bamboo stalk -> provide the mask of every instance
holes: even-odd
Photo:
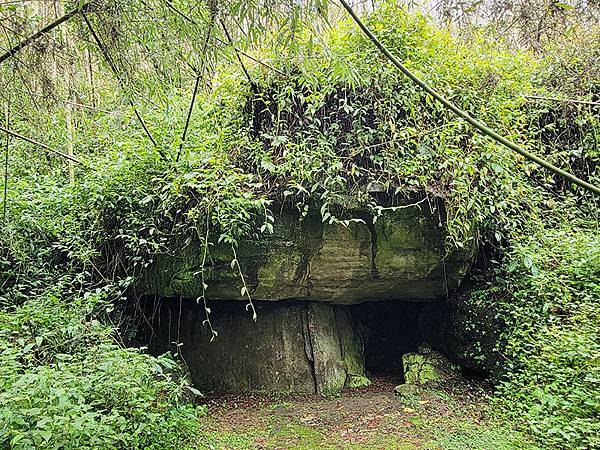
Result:
[[[66,116],[67,138],[67,154],[70,158],[68,161],[69,176],[69,180],[72,185],[75,180],[75,172],[73,159],[74,155],[73,148],[73,124],[71,107],[67,106],[66,109]]]
[[[529,99],[543,100],[552,101],[572,103],[588,105],[593,106],[600,106],[600,102],[575,99],[563,98],[551,97],[532,95],[525,95],[522,97]]]
[[[215,14],[213,14],[211,18],[211,22],[205,37],[202,53],[201,67],[197,74],[189,107],[183,132],[178,152],[176,158],[176,162],[178,162],[180,158],[186,138],[195,102],[199,86],[202,79],[206,64],[207,56],[206,54],[208,45],[212,32],[215,20]]]
[[[168,159],[166,155],[157,143],[141,115],[135,106],[133,101],[126,88],[125,82],[120,74],[116,65],[112,59],[105,45],[100,38],[93,27],[86,14],[82,11],[82,16],[95,42],[114,75],[119,85],[123,91],[128,102],[133,110],[136,117],[148,138],[154,146],[164,161]]]
[[[37,146],[47,151],[79,164],[83,164],[80,160],[73,156],[63,153],[33,139],[22,135],[14,131],[4,127],[0,125],[0,131]]]
[[[79,13],[88,9],[89,5],[88,3],[84,3],[79,6],[71,10],[48,25],[37,32],[31,35],[16,45],[0,56],[0,63],[1,63],[13,56],[39,38],[73,17]]]
[[[339,0],[342,5],[364,33],[386,57],[390,62],[422,89],[457,115],[465,120],[480,132],[550,171],[595,194],[600,196],[600,188],[589,183],[568,172],[561,169],[553,165],[549,162],[531,153],[498,133],[477,120],[440,94],[406,67],[401,61],[392,54],[389,50],[371,31],[361,20],[350,6],[345,0]]]
[[[10,136],[7,132],[6,139],[5,153],[4,170],[4,185],[3,208],[3,221],[6,221],[7,209],[8,182],[9,153]],[[7,127],[9,126],[10,120],[9,114],[10,112],[9,102],[7,101],[5,104],[5,122]]]

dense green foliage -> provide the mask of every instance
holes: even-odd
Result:
[[[375,217],[384,209],[418,198],[443,199],[449,247],[486,246],[494,255],[484,289],[469,294],[470,302],[484,303],[498,320],[496,350],[504,356],[496,375],[500,380],[499,397],[519,422],[549,447],[599,447],[599,292],[600,260],[595,201],[494,143],[478,135],[388,66],[354,25],[344,21],[315,42],[310,32],[298,33],[294,54],[263,46],[254,51],[287,76],[258,65],[248,67],[252,86],[237,65],[219,64],[210,89],[199,96],[180,160],[176,160],[189,97],[179,86],[162,86],[155,98],[159,107],[142,111],[166,159],[148,142],[130,110],[120,105],[110,81],[100,87],[107,108],[115,108],[119,114],[80,110],[73,142],[85,166],[77,168],[74,183],[67,183],[65,167],[56,166],[26,143],[12,142],[7,217],[0,230],[0,383],[0,445],[27,448],[35,446],[152,448],[181,447],[193,440],[198,411],[184,401],[185,393],[193,394],[171,359],[153,357],[123,347],[132,329],[128,312],[135,311],[135,279],[160,253],[175,252],[195,238],[204,244],[207,266],[212,245],[218,241],[230,243],[232,266],[244,288],[244,275],[234,255],[239,238],[272,232],[272,205],[286,203],[304,213],[315,207],[327,223],[352,220],[351,211],[361,206]],[[389,6],[371,15],[369,25],[411,68],[462,107],[511,139],[598,184],[599,138],[598,113],[585,106],[531,104],[524,96],[554,86],[555,60],[539,63],[531,54],[510,52],[478,33],[464,43],[430,24],[427,19]],[[47,143],[59,148],[64,142],[65,114],[55,109],[41,115]],[[17,119],[14,127],[27,135],[40,136],[39,128]],[[384,204],[368,192],[373,185],[388,195]],[[210,274],[201,267],[198,283],[210,284]],[[598,89],[588,80],[572,92]],[[565,56],[559,64],[577,65]]]
[[[549,446],[566,447],[596,448],[600,446],[600,425],[598,419],[600,408],[600,336],[598,332],[600,321],[600,309],[597,302],[600,297],[600,237],[598,229],[562,228],[551,230],[543,228],[523,242],[516,245],[509,265],[507,278],[500,283],[511,296],[509,302],[498,302],[500,311],[504,316],[511,334],[506,336],[502,351],[508,360],[504,369],[505,382],[499,388],[506,406],[523,405],[521,413],[533,430]]]
[[[460,299],[461,307],[467,311],[465,327],[472,338],[462,350],[478,364],[492,371],[498,383],[498,402],[514,421],[521,423],[548,448],[595,448],[599,445],[598,410],[600,336],[597,329],[600,319],[598,310],[600,263],[598,228],[584,222],[570,227],[562,226],[554,228],[541,225],[529,235],[516,242],[501,264],[497,264],[493,272],[484,275],[479,288],[470,290]]]
[[[182,402],[182,388],[186,386],[184,381],[178,381],[172,372],[175,363],[167,357],[155,358],[116,345],[111,338],[111,330],[92,315],[92,311],[108,306],[96,296],[88,295],[68,304],[49,294],[46,298],[40,297],[33,298],[13,312],[3,312],[0,316],[0,347],[2,366],[0,382],[0,446],[6,448],[181,448],[197,427],[196,416],[202,411]]]

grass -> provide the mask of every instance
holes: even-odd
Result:
[[[479,425],[465,422],[458,425],[457,429],[445,435],[440,434],[438,438],[430,443],[426,448],[450,450],[464,450],[468,449],[473,450],[497,450],[534,449],[539,448],[532,444],[521,434],[505,426]]]
[[[460,380],[456,384],[424,388],[415,400],[408,404],[392,394],[393,385],[377,383],[375,387],[345,392],[342,396],[334,398],[311,396],[270,399],[247,396],[220,397],[217,401],[209,402],[209,418],[202,423],[204,439],[199,445],[206,448],[248,449],[255,448],[316,449],[446,449],[450,450],[469,449],[534,449],[526,437],[512,429],[509,424],[503,424],[492,418],[491,407],[481,386],[465,385]]]

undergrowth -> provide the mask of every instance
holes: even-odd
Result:
[[[6,310],[0,313],[0,351],[2,366],[0,377],[0,448],[157,448],[181,448],[192,443],[190,439],[198,429],[197,417],[205,411],[191,404],[184,396],[193,397],[195,390],[179,377],[175,362],[166,356],[157,358],[117,345],[112,336],[114,331],[100,320],[102,311],[109,307],[102,293],[86,295],[68,303],[50,292],[30,299],[15,310]]]
[[[240,238],[273,232],[274,204],[297,208],[303,215],[317,207],[326,223],[347,223],[356,209],[368,210],[375,219],[384,206],[371,191],[384,192],[392,208],[415,196],[444,200],[448,248],[482,245],[492,247],[494,275],[484,291],[471,293],[471,301],[485,302],[501,320],[495,350],[503,356],[498,372],[500,402],[516,421],[550,447],[592,448],[600,446],[598,307],[599,245],[595,201],[502,147],[478,135],[388,66],[351,22],[341,22],[318,43],[299,32],[299,52],[289,58],[266,46],[254,50],[288,75],[250,66],[251,88],[236,65],[221,63],[210,91],[200,94],[180,160],[175,162],[180,143],[177,118],[185,117],[188,98],[175,87],[159,109],[143,111],[167,160],[148,143],[127,109],[118,116],[82,111],[75,141],[85,166],[77,169],[74,184],[65,182],[65,168],[56,168],[24,143],[13,143],[7,213],[0,232],[0,445],[16,447],[164,448],[192,446],[201,409],[194,408],[188,398],[196,394],[171,358],[150,356],[126,347],[132,328],[129,316],[136,279],[160,254],[173,253],[197,239],[205,250],[197,281],[206,287],[210,282],[210,249],[219,241],[232,247],[231,269],[244,278],[234,253]],[[388,5],[368,18],[369,26],[411,68],[463,108],[526,147],[598,185],[598,115],[589,108],[530,103],[524,96],[551,87],[552,61],[543,66],[529,53],[510,52],[480,33],[464,43],[430,24],[428,20]],[[64,116],[56,109],[48,114],[47,140],[53,145],[61,144]],[[22,121],[14,126],[29,136],[37,130]],[[250,292],[242,290],[252,308]],[[107,102],[114,101],[106,85]]]
[[[578,448],[600,448],[600,396],[600,335],[598,331],[600,323],[600,309],[597,302],[600,297],[600,235],[598,228],[561,227],[553,230],[544,229],[515,246],[506,278],[498,281],[502,289],[510,294],[510,301],[499,301],[496,306],[506,322],[506,328],[511,331],[505,335],[502,350],[507,360],[504,366],[499,391],[503,406],[521,420],[525,420],[531,431],[548,446]]]

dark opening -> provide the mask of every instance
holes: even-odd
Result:
[[[402,354],[416,351],[419,345],[424,341],[418,326],[420,305],[406,302],[372,302],[359,305],[352,308],[353,316],[357,322],[363,326],[365,331],[365,363],[367,372],[374,375],[390,374],[395,375],[402,375]]]
[[[422,303],[399,301],[389,301],[385,302],[367,302],[351,307],[354,319],[363,328],[365,335],[365,364],[368,375],[391,375],[402,377],[403,373],[402,358],[404,354],[417,351],[419,346],[426,344],[439,351],[444,352],[445,348],[444,342],[448,327],[448,315],[446,305],[442,302]]]
[[[378,301],[349,306],[336,306],[350,312],[355,325],[364,339],[365,368],[368,376],[381,376],[388,375],[402,379],[403,374],[402,355],[417,351],[420,345],[425,344],[443,353],[448,353],[448,340],[449,314],[445,302]],[[148,298],[144,302],[147,324],[151,324],[139,337],[142,345],[149,345],[152,352],[176,351],[181,327],[184,323],[209,337],[208,331],[203,323],[206,316],[202,305],[188,299],[170,299]],[[215,301],[209,303],[213,325],[220,331],[233,320],[251,321],[250,313],[245,311],[243,302],[231,301]],[[263,320],[268,312],[274,309],[306,304],[302,302],[266,302],[256,301],[255,305],[259,316],[259,321]],[[227,341],[228,337],[219,335],[217,339]]]

